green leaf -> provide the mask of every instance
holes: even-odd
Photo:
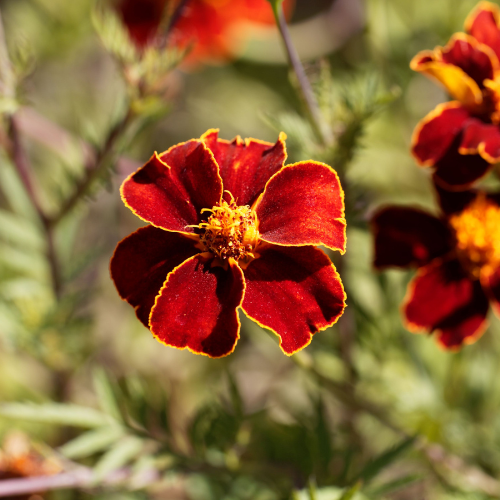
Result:
[[[310,478],[308,482],[308,488],[309,500],[317,500],[317,497],[316,484],[313,478]]]
[[[31,248],[40,251],[44,251],[44,241],[40,233],[39,228],[30,221],[17,215],[4,210],[0,210],[0,238],[13,244]]]
[[[232,407],[234,411],[237,418],[243,418],[243,402],[236,381],[230,372],[228,370],[227,375],[229,384],[229,388]]]
[[[124,466],[138,457],[144,444],[144,441],[134,436],[127,436],[120,441],[113,447],[106,452],[96,466],[94,470],[97,480],[101,479],[110,473]]]
[[[70,441],[58,449],[60,452],[68,458],[73,459],[79,459],[88,457],[98,452],[100,452],[108,448],[119,439],[123,437],[124,433],[123,427],[115,426],[106,426],[93,430],[87,432]]]
[[[362,484],[361,482],[357,482],[354,486],[345,491],[339,499],[340,500],[352,500],[356,494],[360,489]]]
[[[8,202],[9,206],[15,213],[32,220],[37,220],[37,215],[17,173],[12,166],[11,163],[3,160],[2,163],[2,168],[0,168],[0,184],[2,187],[2,194]]]
[[[96,427],[100,427],[104,425],[113,423],[113,419],[106,415],[94,409],[77,405],[69,404],[47,403],[43,404],[23,403],[5,403],[0,406],[0,416],[7,418],[38,422],[89,428]]]
[[[92,12],[92,19],[93,25],[102,42],[106,49],[119,59],[125,62],[130,63],[134,61],[137,57],[137,52],[123,24],[114,10],[103,2],[97,2]]]
[[[402,442],[380,455],[372,461],[367,464],[359,475],[358,479],[363,481],[364,484],[368,483],[385,468],[391,464],[412,446],[415,441],[416,437],[412,437],[403,440]]]
[[[98,396],[100,406],[103,411],[118,421],[123,421],[119,407],[111,382],[103,369],[95,369],[93,375],[94,386]]]
[[[398,490],[403,488],[417,481],[422,480],[422,476],[418,475],[411,475],[389,482],[370,491],[371,495],[376,496],[384,496]]]

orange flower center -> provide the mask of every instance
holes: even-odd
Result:
[[[495,271],[500,265],[500,207],[495,203],[489,200],[483,195],[479,195],[463,212],[450,218],[450,223],[455,231],[459,255],[465,263],[470,272],[477,278],[483,273],[488,275]]]
[[[223,261],[229,258],[248,260],[255,258],[254,251],[259,240],[259,234],[257,228],[257,220],[255,212],[248,206],[237,206],[231,195],[231,202],[223,201],[211,209],[203,209],[202,212],[211,212],[212,214],[207,221],[200,224],[199,227],[205,231],[201,236],[201,241],[207,249]]]

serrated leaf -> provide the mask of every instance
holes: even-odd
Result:
[[[116,470],[126,465],[130,462],[137,458],[144,444],[142,440],[134,436],[127,436],[117,443],[116,445],[106,452],[96,466],[94,470],[96,476],[95,479],[97,480],[101,479],[111,472]]]
[[[79,459],[88,457],[98,452],[100,452],[108,448],[119,439],[123,437],[124,433],[124,429],[119,426],[106,426],[93,430],[87,432],[70,441],[58,449],[59,451],[69,459]]]
[[[362,480],[365,484],[370,482],[373,478],[385,468],[391,464],[413,445],[416,438],[412,437],[403,440],[402,442],[383,453],[366,465],[358,477],[358,480]]]
[[[96,427],[100,427],[104,425],[113,423],[113,421],[109,416],[91,408],[70,404],[48,403],[43,404],[23,403],[5,403],[0,406],[0,417],[45,423],[89,428]]]

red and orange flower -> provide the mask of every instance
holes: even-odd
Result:
[[[412,152],[422,166],[432,166],[435,170],[435,180],[447,189],[466,189],[489,170],[491,165],[500,161],[500,16],[500,7],[488,2],[481,2],[467,18],[464,29],[470,34],[458,33],[453,36],[445,47],[437,47],[432,51],[423,51],[416,55],[410,65],[413,70],[418,71],[438,81],[448,92],[454,100],[440,105],[423,119],[415,129],[412,141]]]
[[[375,239],[375,267],[382,269],[388,267],[418,267],[418,273],[409,286],[403,309],[409,330],[417,331],[436,332],[438,341],[444,348],[455,350],[478,339],[486,328],[486,319],[490,300],[496,311],[500,313],[500,196],[472,190],[455,193],[437,188],[443,213],[439,218],[419,209],[404,207],[387,207],[377,212],[372,220]]]
[[[188,57],[188,62],[211,61],[222,61],[232,58],[241,44],[247,27],[250,22],[267,25],[275,23],[270,3],[266,0],[188,0],[170,34],[169,43],[181,48],[193,47]],[[179,4],[181,0],[120,0],[117,4],[118,11],[134,42],[141,50],[154,41],[162,27]],[[293,1],[285,0],[285,11],[290,14]]]
[[[160,155],[155,153],[147,163],[124,181],[121,191],[123,201],[136,215],[150,224],[137,230],[119,243],[111,260],[111,274],[120,296],[134,307],[138,318],[163,344],[216,358],[231,354],[239,337],[240,324],[237,310],[240,306],[248,317],[277,334],[284,353],[290,355],[308,345],[313,334],[335,323],[345,308],[345,294],[339,276],[327,255],[315,247],[319,244],[344,253],[346,241],[343,192],[336,172],[324,163],[305,161],[285,166],[286,152],[283,133],[275,144],[238,137],[231,142],[219,139],[217,130],[209,130],[201,138],[176,145]]]

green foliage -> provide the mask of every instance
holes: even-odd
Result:
[[[377,457],[365,466],[359,475],[358,480],[363,482],[363,484],[368,484],[385,468],[394,462],[403,453],[414,444],[416,438],[409,438],[404,440],[400,443]]]
[[[0,112],[2,116],[0,178],[0,434],[21,426],[35,439],[52,447],[67,467],[86,467],[93,472],[93,485],[84,491],[68,490],[50,496],[57,499],[98,498],[109,499],[188,498],[192,500],[461,500],[483,500],[500,497],[500,435],[498,375],[499,327],[495,318],[481,341],[458,354],[440,352],[429,337],[411,335],[402,325],[399,310],[411,273],[395,271],[376,275],[371,268],[372,238],[367,224],[374,206],[395,201],[436,208],[426,174],[414,166],[408,150],[413,125],[445,97],[440,90],[408,69],[408,60],[419,50],[442,44],[461,24],[475,0],[423,2],[376,0],[364,3],[368,28],[343,39],[331,29],[336,51],[328,55],[314,48],[317,38],[300,36],[310,23],[331,21],[322,10],[331,5],[311,0],[306,7],[320,16],[292,29],[293,39],[302,40],[299,52],[324,57],[318,64],[308,60],[306,66],[324,122],[331,130],[331,143],[321,144],[286,80],[287,69],[264,58],[225,65],[177,69],[186,53],[162,44],[138,51],[116,14],[105,1],[26,0],[1,4],[9,49],[0,54]],[[288,163],[310,159],[326,162],[337,170],[345,193],[348,234],[348,254],[335,260],[347,292],[349,308],[338,325],[317,334],[305,352],[286,359],[267,333],[244,322],[237,350],[228,359],[210,360],[161,347],[138,322],[132,309],[121,303],[109,279],[109,260],[117,242],[138,227],[119,199],[118,184],[140,164],[157,152],[202,133],[209,127],[220,127],[224,140],[237,134],[275,141],[278,130],[287,133]],[[21,104],[36,111],[32,122],[20,128],[21,144],[45,218],[41,218],[13,164],[9,116],[18,114]],[[54,244],[61,289],[54,286],[49,242]],[[36,113],[47,120],[36,127]],[[297,20],[306,9],[298,2]],[[337,4],[329,15],[342,16]],[[264,47],[278,46],[271,37]],[[75,203],[63,209],[76,192]],[[275,9],[282,3],[269,0]]]

